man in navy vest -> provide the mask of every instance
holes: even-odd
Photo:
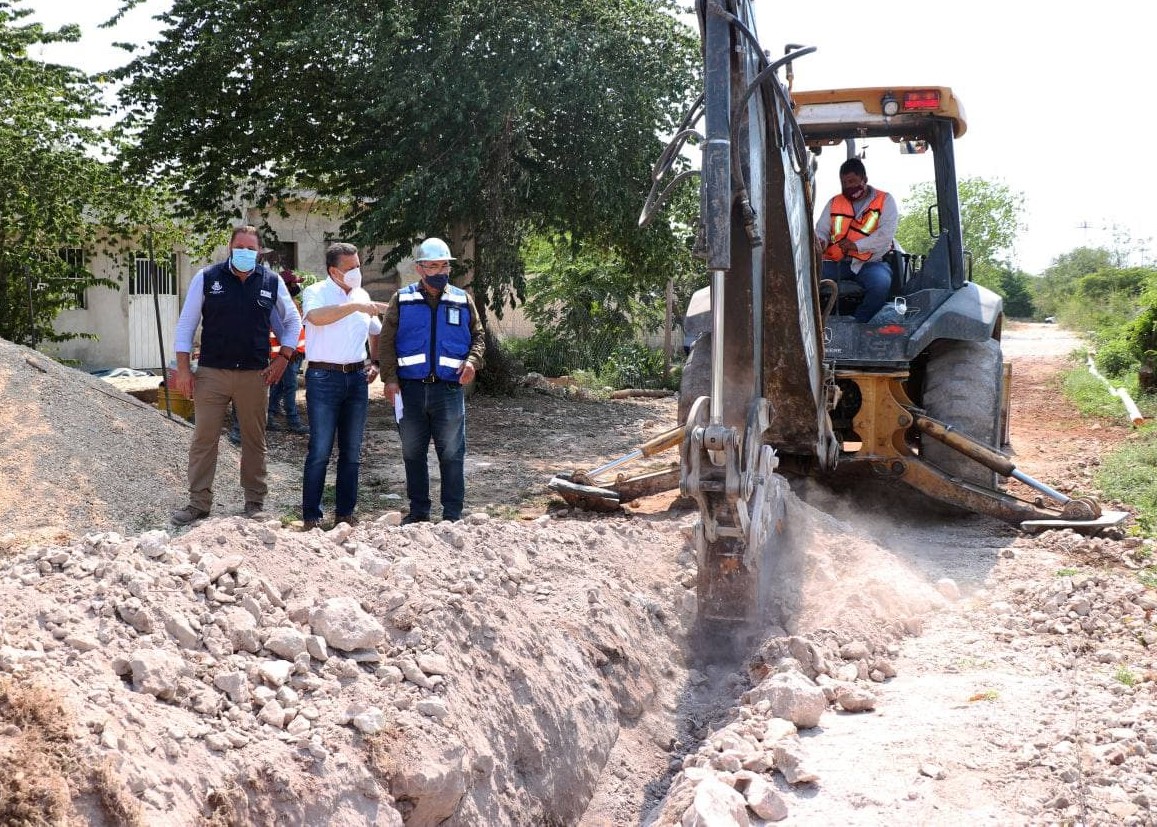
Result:
[[[228,248],[228,260],[205,268],[192,277],[175,333],[177,368],[171,382],[177,391],[194,399],[195,429],[189,453],[189,503],[170,515],[175,525],[186,525],[210,514],[220,435],[231,402],[235,405],[241,434],[241,483],[245,496],[245,516],[261,517],[267,492],[265,431],[268,387],[279,381],[293,353],[293,346],[282,346],[277,357],[270,358],[269,333],[276,328],[281,341],[297,342],[302,319],[279,276],[256,262],[261,242],[254,226],[234,228]],[[190,355],[197,325],[201,325],[201,344],[197,374],[191,371]]]
[[[449,283],[450,261],[454,260],[445,241],[429,237],[419,246],[415,259],[420,281],[403,288],[392,297],[385,314],[380,344],[381,372],[386,398],[398,408],[397,398],[402,401],[399,428],[406,474],[409,511],[402,523],[429,522],[431,513],[427,456],[430,440],[434,441],[440,469],[442,520],[460,520],[465,496],[464,461],[466,447],[464,386],[470,383],[482,365],[485,350],[484,331],[471,295]]]

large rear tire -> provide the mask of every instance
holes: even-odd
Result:
[[[926,367],[923,395],[923,406],[929,416],[941,421],[997,450],[1000,448],[1003,369],[1000,343],[993,338],[982,342],[943,340],[935,344]],[[922,457],[950,475],[992,489],[996,489],[997,477],[995,472],[926,435],[921,444]]]

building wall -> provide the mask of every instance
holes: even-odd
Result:
[[[100,254],[90,262],[90,268],[96,275],[117,281],[121,288],[90,287],[86,291],[86,308],[63,311],[55,322],[56,330],[63,333],[92,333],[96,338],[42,344],[41,349],[55,358],[69,361],[86,370],[129,365],[129,292],[127,284],[132,267],[127,256],[116,259]],[[325,277],[324,252],[331,242],[341,240],[339,231],[342,220],[339,212],[313,199],[302,199],[286,203],[287,217],[276,213],[264,217],[255,209],[248,212],[247,221],[258,226],[265,222],[274,229],[278,240],[295,244],[298,257],[297,270]],[[209,260],[190,260],[182,250],[175,251],[179,306],[183,306],[192,276],[207,264],[226,259],[226,246],[216,249]],[[366,288],[375,299],[386,300],[398,288],[398,273],[393,268],[385,274],[375,262],[364,268]],[[162,331],[167,351],[171,351],[175,328],[164,324]],[[363,251],[363,259],[377,251]],[[157,251],[158,258],[172,251]],[[381,261],[381,254],[375,254],[375,261]]]
[[[75,363],[84,370],[128,366],[129,338],[128,320],[129,296],[127,281],[132,268],[128,254],[115,258],[101,252],[89,262],[90,270],[98,276],[118,282],[120,289],[98,286],[88,287],[85,291],[85,308],[62,311],[57,318],[53,327],[60,333],[91,333],[95,339],[75,339],[58,343],[43,343],[40,349],[56,358]],[[187,286],[190,264],[182,251],[176,257],[178,279],[180,284]],[[170,349],[173,331],[165,329],[164,333]]]

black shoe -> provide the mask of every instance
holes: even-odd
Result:
[[[268,417],[266,425],[266,431],[281,431],[282,427],[277,423],[273,417]]]
[[[319,520],[304,520],[303,523],[303,532],[308,532],[315,528],[319,527]]]
[[[454,522],[462,520],[460,514],[453,515],[447,514],[443,514],[442,521],[445,522]]]
[[[359,521],[357,517],[353,515],[337,515],[335,518],[335,526],[340,523],[345,523],[352,527],[358,525]]]
[[[430,520],[429,515],[415,514],[411,513],[403,517],[401,521],[402,526],[411,524],[429,522]]]
[[[309,434],[309,428],[299,421],[295,422],[290,422],[288,425],[288,429],[291,433],[298,434]]]
[[[228,435],[228,438],[231,443],[236,446],[240,446],[241,442],[241,438],[239,433],[235,433],[230,431]]]
[[[188,525],[209,515],[209,511],[190,504],[181,509],[171,512],[171,522],[175,525],[181,526]]]

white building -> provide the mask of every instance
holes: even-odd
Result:
[[[163,340],[166,365],[175,359],[173,341],[178,315],[192,276],[209,262],[191,260],[183,249],[153,251],[159,274],[155,298],[148,274],[148,254],[144,251],[112,257],[102,252],[88,263],[91,273],[120,283],[119,290],[95,285],[78,293],[78,308],[62,311],[54,322],[57,332],[91,333],[95,339],[80,338],[58,343],[42,343],[39,348],[51,356],[73,363],[83,369],[126,367],[157,370],[162,365],[158,331]],[[264,221],[276,232],[277,242],[266,242],[278,255],[283,266],[325,277],[324,250],[339,238],[342,216],[339,210],[317,199],[305,197],[282,204],[287,214],[284,218],[278,210],[266,216],[255,208],[248,211],[247,222],[260,227]],[[384,273],[378,264],[363,264],[366,288],[375,299],[385,300],[405,282],[412,281],[412,265],[400,267],[407,277],[403,280],[395,267]],[[382,259],[378,250],[362,250],[362,259]],[[225,248],[216,250],[212,261],[224,260]],[[79,249],[66,254],[81,256]]]

